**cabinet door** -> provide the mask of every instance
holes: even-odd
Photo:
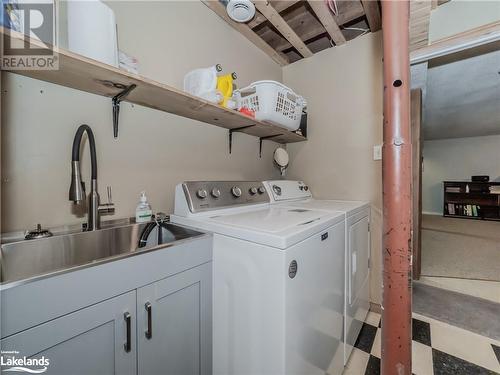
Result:
[[[142,375],[156,375],[160,374],[183,375],[208,375],[212,373],[212,365],[211,361],[212,351],[211,313],[212,309],[211,300],[211,263],[208,263],[138,289],[138,372]]]
[[[43,356],[49,361],[45,374],[80,375],[136,374],[135,316],[136,302],[135,291],[127,293],[42,324],[35,327],[1,340],[0,345],[2,351],[14,351],[19,352],[13,356],[19,358],[25,357],[39,359]],[[3,366],[1,370],[6,371],[10,366]],[[131,348],[126,348],[127,338]],[[32,369],[40,369],[40,366],[33,366]]]

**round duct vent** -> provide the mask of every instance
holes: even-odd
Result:
[[[254,17],[255,13],[255,7],[253,3],[249,0],[230,0],[227,5],[226,9],[228,14],[230,18],[237,22],[241,23],[245,23],[249,21]]]

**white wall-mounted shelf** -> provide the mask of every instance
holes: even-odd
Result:
[[[305,141],[306,137],[273,125],[257,120],[233,110],[225,108],[190,95],[180,90],[139,75],[131,73],[60,48],[56,48],[59,70],[10,70],[4,66],[2,70],[71,88],[107,97],[114,97],[131,85],[137,85],[122,100],[221,127],[229,130],[233,130],[261,138],[266,138],[279,143],[289,143]],[[21,41],[25,38],[23,34],[0,27],[0,36],[9,35],[13,39]],[[45,44],[33,38],[27,38],[30,48],[48,48]]]

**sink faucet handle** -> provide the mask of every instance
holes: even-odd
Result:
[[[112,204],[112,190],[111,186],[107,186],[107,191],[108,203],[111,204]]]
[[[112,191],[111,186],[107,186],[107,194],[108,202],[103,204],[98,205],[98,212],[101,214],[105,214],[110,215],[115,213],[115,207],[113,203],[112,202]]]

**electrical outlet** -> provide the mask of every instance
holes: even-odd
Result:
[[[375,145],[373,148],[373,160],[382,160],[382,145]]]

